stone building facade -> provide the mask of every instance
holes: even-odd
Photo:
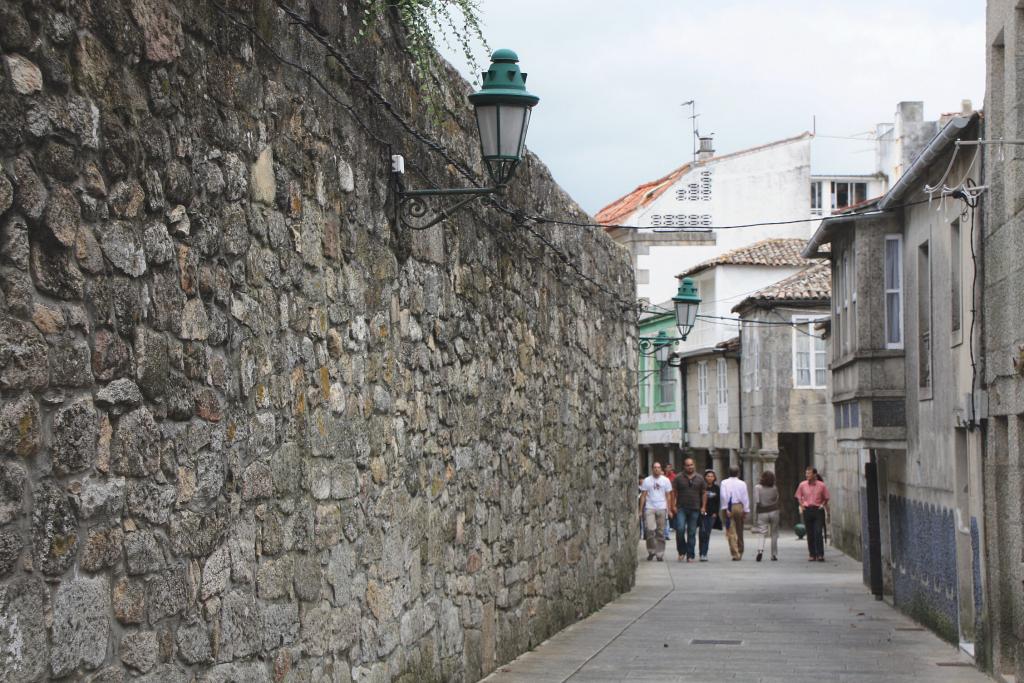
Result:
[[[338,52],[330,58],[312,30],[287,18],[277,2],[114,0],[15,2],[0,5],[0,679],[13,682],[64,679],[100,681],[473,681],[631,587],[635,566],[635,321],[625,307],[635,289],[628,256],[602,233],[537,225],[531,232],[482,204],[437,227],[416,234],[396,224],[389,166],[391,152],[410,159],[410,183],[466,184],[453,170],[481,171],[466,82],[443,70],[435,83],[446,119],[429,118],[396,27],[385,18],[359,39],[362,4],[332,0],[296,3],[296,11]],[[546,215],[583,216],[535,157],[527,158],[503,203]],[[406,124],[440,144],[428,146],[409,134]],[[597,279],[604,289],[592,289],[577,273]]]
[[[1024,147],[1016,144],[986,146],[983,158],[984,184],[988,186],[983,205],[984,224],[980,248],[984,302],[982,327],[984,350],[983,375],[988,401],[984,486],[987,574],[991,636],[991,669],[998,675],[1015,676],[1017,681],[1024,680],[1024,487],[1024,308],[1024,264],[1019,257],[1024,238],[1024,182]],[[987,67],[984,136],[988,140],[1020,140],[1024,135],[1021,113],[1024,84],[1022,65],[1024,33],[1024,10],[1019,3],[1008,0],[988,0],[986,58]]]
[[[828,465],[827,454],[832,450],[831,415],[827,392],[827,354],[824,333],[818,327],[818,321],[828,318],[831,289],[828,263],[817,262],[780,281],[746,296],[732,309],[740,316],[742,360],[741,365],[743,450],[740,454],[744,479],[753,487],[765,470],[774,471],[781,496],[781,522],[784,528],[797,523],[799,513],[794,494],[808,466],[817,466],[832,491],[835,511],[845,510],[842,498],[845,489]],[[834,544],[847,551],[849,545],[844,533],[842,540]],[[843,530],[846,526],[833,518],[832,530]]]
[[[843,471],[857,471],[865,580],[876,593],[971,654],[985,649],[985,612],[982,547],[986,535],[982,509],[982,402],[975,370],[980,360],[979,292],[974,288],[979,217],[966,200],[936,192],[932,202],[925,187],[980,185],[979,165],[974,161],[981,124],[980,114],[969,111],[950,117],[885,195],[846,214],[826,219],[808,245],[805,256],[823,255],[817,249],[827,243],[832,264],[831,391],[837,447],[835,458]]]

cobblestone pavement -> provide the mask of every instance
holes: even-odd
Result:
[[[743,562],[730,562],[724,537],[716,531],[708,563],[677,564],[672,540],[664,563],[647,562],[642,547],[638,549],[640,562],[634,590],[493,673],[486,683],[529,683],[605,681],[642,681],[650,683],[677,681],[820,682],[992,682],[987,676],[972,667],[968,657],[883,602],[875,600],[863,586],[861,564],[829,548],[826,564],[806,562],[806,544],[788,535],[780,541],[780,561],[755,563],[751,538]],[[698,644],[702,641],[741,641],[737,644]]]

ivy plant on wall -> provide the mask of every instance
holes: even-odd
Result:
[[[413,58],[416,72],[424,89],[431,81],[431,75],[437,66],[437,41],[439,35],[449,48],[461,50],[474,75],[480,71],[480,65],[474,54],[474,47],[479,44],[486,50],[487,44],[482,32],[477,0],[367,0],[363,14],[360,35],[365,35],[379,16],[387,10],[393,11],[406,31],[407,47]]]

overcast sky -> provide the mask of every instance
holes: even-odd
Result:
[[[926,117],[959,110],[962,98],[981,108],[984,95],[984,0],[917,0],[586,0],[479,0],[490,48],[509,47],[518,52],[532,92],[542,98],[532,118],[527,145],[546,162],[559,182],[591,214],[644,181],[657,178],[691,158],[691,126],[684,100],[696,99],[701,133],[714,133],[716,153],[728,153],[810,130],[815,115],[818,135],[853,136],[872,130],[877,122],[890,121],[899,100],[924,100]],[[873,163],[870,142],[832,141],[813,162],[833,172],[871,172]],[[448,58],[468,75],[463,61],[448,49]],[[489,63],[481,49],[480,65]]]

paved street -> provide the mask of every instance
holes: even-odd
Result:
[[[813,682],[991,682],[989,678],[969,665],[969,659],[883,602],[874,600],[862,585],[860,564],[829,548],[827,563],[807,563],[805,544],[786,532],[780,542],[780,561],[755,563],[750,536],[743,563],[730,562],[724,537],[719,534],[712,540],[710,563],[676,563],[673,540],[665,563],[647,562],[642,551],[635,589],[585,620],[560,633],[485,679],[489,683],[531,683],[573,681],[712,681]],[[695,641],[741,641],[737,644],[699,644]]]

